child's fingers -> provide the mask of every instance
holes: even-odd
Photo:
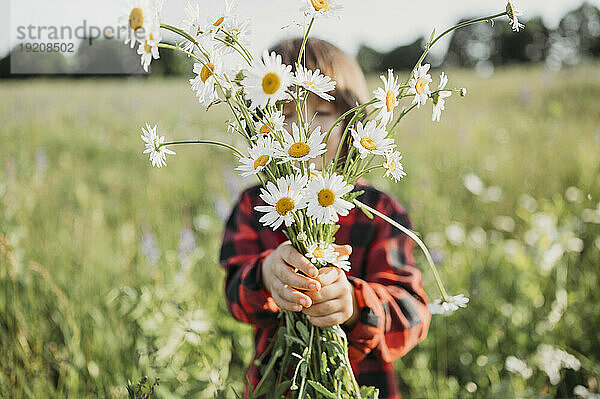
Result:
[[[317,317],[325,316],[331,314],[335,313],[339,311],[343,311],[344,307],[346,303],[344,300],[338,298],[338,299],[329,300],[324,302],[318,303],[314,303],[310,307],[303,310],[303,314],[304,313],[310,316]]]
[[[348,318],[344,312],[338,312],[324,316],[308,316],[309,321],[316,326],[321,327],[330,327],[337,324],[341,324],[345,322]]]
[[[347,290],[349,289],[347,284],[337,283],[338,282],[328,285],[323,285],[319,291],[307,291],[306,293],[311,299],[313,304],[315,304],[339,298],[349,293]]]
[[[301,310],[302,310],[302,306],[300,304],[286,300],[285,299],[281,298],[277,292],[273,292],[272,297],[275,302],[281,309],[293,311],[297,312]]]
[[[277,281],[273,289],[274,293],[280,298],[284,300],[292,303],[301,305],[305,307],[309,307],[312,303],[312,299],[308,296],[290,287],[281,281]],[[272,294],[273,297],[273,291]]]
[[[318,274],[318,270],[306,257],[301,254],[291,245],[286,245],[282,248],[281,253],[282,259],[286,262],[291,266],[296,268],[300,270],[309,276],[314,277]]]
[[[341,269],[332,266],[328,266],[319,269],[319,274],[316,278],[320,281],[321,285],[324,286],[332,284],[339,279],[341,273]]]
[[[291,267],[284,264],[280,263],[275,269],[274,273],[283,283],[295,288],[310,290],[318,290],[321,288],[321,284],[319,281],[306,277],[300,275],[292,271]]]

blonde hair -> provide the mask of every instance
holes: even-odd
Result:
[[[308,38],[305,48],[305,67],[312,70],[320,69],[321,73],[332,78],[336,83],[336,89],[329,94],[335,96],[334,104],[340,116],[358,104],[366,103],[370,99],[364,74],[355,59],[350,56],[334,45],[324,40],[313,38]],[[281,55],[283,64],[295,66],[302,44],[302,38],[284,40],[272,47],[271,51]],[[353,115],[349,115],[342,123],[343,129]],[[343,154],[346,153],[348,142],[345,142]]]

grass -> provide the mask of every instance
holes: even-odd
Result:
[[[226,110],[203,111],[184,80],[29,80],[3,83],[0,87],[0,281],[0,397],[124,397],[127,379],[138,380],[144,375],[161,377],[157,397],[232,397],[243,389],[243,373],[253,354],[252,329],[234,321],[227,311],[223,294],[224,274],[217,261],[224,220],[242,187],[256,183],[233,174],[234,156],[213,147],[177,147],[166,169],[151,169],[139,138],[140,126],[149,121],[170,139],[209,137],[231,142],[225,131]],[[450,97],[440,124],[432,123],[430,105],[408,115],[398,128],[398,141],[408,176],[396,185],[374,175],[370,181],[403,202],[414,223],[438,257],[440,271],[452,294],[464,293],[472,298],[468,308],[451,317],[434,317],[427,340],[396,363],[402,391],[407,397],[571,397],[574,385],[592,386],[600,381],[600,336],[592,326],[600,324],[597,264],[600,257],[600,77],[597,64],[587,64],[553,73],[540,66],[504,68],[487,80],[467,71],[448,71],[451,87],[468,87],[468,97]],[[543,342],[577,356],[581,369],[562,371],[559,385],[551,384],[538,359]],[[507,371],[503,361],[511,354],[523,359],[535,371],[529,380]],[[423,266],[425,285],[431,299],[438,298],[434,283]],[[559,248],[558,260],[547,265]]]

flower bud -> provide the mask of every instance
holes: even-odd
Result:
[[[461,97],[465,97],[467,93],[467,89],[465,88],[461,88],[460,91],[460,95]]]

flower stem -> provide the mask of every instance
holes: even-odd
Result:
[[[438,288],[444,301],[447,302],[449,299],[448,295],[445,289],[429,252],[425,245],[416,233],[398,223],[392,219],[378,211],[361,202],[354,198],[354,203],[359,207],[367,210],[383,219],[406,234],[417,243],[424,253],[435,279]]]
[[[229,149],[233,151],[241,157],[244,157],[243,153],[233,146],[226,143],[210,140],[201,140],[189,140],[175,141],[163,143],[159,145],[159,148],[165,146],[171,145],[186,144],[211,144],[221,146]]]

